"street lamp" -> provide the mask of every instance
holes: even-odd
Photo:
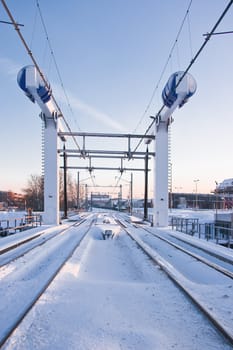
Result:
[[[194,197],[196,197],[195,202],[195,208],[197,211],[198,205],[198,200],[197,187],[197,183],[201,180],[198,179],[194,179],[196,180],[193,180],[195,184],[195,192],[196,196]]]

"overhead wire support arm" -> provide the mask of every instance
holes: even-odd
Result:
[[[47,89],[50,90],[50,87],[36,60],[33,55],[23,36],[20,31],[19,26],[19,25],[15,20],[6,4],[5,0],[1,0],[2,4],[8,15],[17,33],[33,63],[37,71],[44,83]],[[51,96],[55,105],[56,105],[60,117],[62,117],[65,124],[70,133],[71,131],[71,130],[57,102],[54,97],[55,96]],[[78,149],[80,149],[80,148],[75,138],[73,136],[73,140]]]
[[[27,52],[36,68],[42,79],[45,84],[45,85],[49,90],[49,86],[42,72],[41,72],[36,60],[35,59],[23,36],[20,31],[19,26],[19,25],[15,20],[12,15],[4,0],[1,0],[2,3],[11,21],[12,25],[14,25],[15,29],[17,32],[23,44],[26,49]]]
[[[232,6],[233,2],[233,0],[230,0],[228,4],[223,12],[210,32],[206,37],[204,43],[203,43],[198,51],[184,72],[177,84],[176,86],[177,88],[186,74],[187,74],[191,67],[194,63],[206,45],[210,39],[213,34],[214,36],[214,33],[216,29],[228,11],[231,6]]]
[[[15,24],[12,22],[1,20],[0,19],[0,23],[13,25]],[[17,23],[18,26],[24,26],[24,24]]]
[[[213,35],[220,35],[229,34],[233,34],[233,31],[225,31],[221,32],[217,32],[211,34]],[[207,34],[203,34],[203,36],[209,36],[209,33],[205,33]]]
[[[177,35],[170,51],[168,57],[164,66],[161,73],[156,85],[152,93],[152,95],[146,108],[139,122],[134,130],[135,132],[144,118],[154,98],[156,92],[158,88],[166,69],[170,60],[172,56],[172,54],[176,46],[180,35],[184,25],[185,21],[189,14],[190,9],[192,4],[192,0],[190,0],[188,7],[182,22],[178,31]]]
[[[155,135],[139,134],[130,134],[108,133],[99,133],[77,132],[59,132],[59,136],[62,137],[66,137],[70,136],[75,137],[82,137],[83,139],[83,148],[84,149],[80,150],[80,155],[84,158],[90,156],[91,152],[98,153],[104,153],[101,151],[96,151],[86,150],[85,147],[85,142],[87,137],[109,138],[127,138],[128,140],[128,150],[127,155],[124,151],[124,154],[123,152],[124,158],[128,158],[128,160],[132,159],[136,155],[144,155],[144,152],[140,154],[141,153],[136,153],[137,147],[133,152],[131,149],[131,140],[134,139],[141,139],[141,143],[143,139],[147,140],[151,140],[151,141],[155,139]],[[114,154],[118,154],[119,152],[110,151],[109,153]],[[154,156],[152,153],[149,155]]]
[[[226,14],[232,5],[233,4],[233,0],[230,0],[228,4],[215,24],[210,32],[210,33],[207,34],[204,42],[199,49],[194,57],[190,62],[190,63],[186,69],[183,74],[180,78],[176,85],[176,89],[180,84],[181,82],[192,66],[210,39],[212,35],[215,35],[215,31]],[[145,136],[155,122],[157,118],[161,113],[165,107],[165,104],[163,104],[159,111],[157,113],[154,119],[146,130],[145,134],[144,134]],[[141,139],[138,144],[135,148],[134,151],[136,151],[142,142],[142,139]]]

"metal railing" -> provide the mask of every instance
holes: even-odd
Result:
[[[0,220],[0,236],[6,236],[17,232],[18,231],[23,231],[34,227],[41,226],[42,222],[42,218],[40,214],[32,214],[30,215],[25,215],[22,217],[13,218]]]
[[[173,230],[185,233],[202,239],[209,240],[216,242],[216,244],[220,244],[229,247],[233,247],[233,230],[232,228],[215,225],[215,223],[199,223],[199,219],[190,218],[176,217],[171,217],[170,223],[169,223]]]

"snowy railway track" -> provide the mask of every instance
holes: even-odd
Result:
[[[161,270],[158,265],[154,265],[122,228],[113,218],[111,214],[97,214],[95,222],[90,231],[64,267],[60,271],[56,278],[15,331],[3,345],[2,349],[51,349],[51,344],[54,349],[93,349],[97,347],[101,349],[175,349],[228,349],[232,348],[230,343],[196,307],[189,299],[184,296]],[[19,273],[15,279],[25,285],[25,290],[19,290],[18,300],[22,295],[28,297],[28,292],[39,279],[44,267],[35,260],[35,270],[25,275]],[[12,310],[12,305],[3,311],[0,303],[0,330],[6,318],[11,318],[11,314],[17,306],[17,301]],[[76,237],[80,240],[88,227],[88,223],[79,228],[71,227],[71,236]],[[12,281],[9,279],[4,282],[7,293],[13,293],[17,286],[11,285]],[[51,257],[49,264],[54,262],[58,253],[62,253],[68,242],[66,241]],[[132,227],[127,229],[137,236],[138,229]],[[109,231],[113,232],[108,238],[104,238],[104,234]],[[48,255],[47,243],[42,249]],[[6,296],[2,303],[9,301]],[[0,299],[2,286],[0,284]],[[21,259],[17,259],[18,266]],[[22,258],[22,266],[25,264]],[[1,316],[5,312],[5,317]]]
[[[25,254],[38,247],[44,244],[51,239],[55,237],[64,233],[68,228],[73,226],[76,227],[84,223],[86,219],[80,221],[75,223],[70,226],[64,225],[60,229],[60,227],[55,231],[52,229],[47,229],[32,235],[26,238],[21,239],[16,242],[9,244],[2,248],[0,248],[0,270],[4,266],[21,257]]]
[[[150,230],[144,227],[143,230],[144,230],[149,233],[153,236],[163,241],[186,254],[207,265],[226,276],[232,279],[233,279],[233,261],[231,260],[211,252],[211,251],[204,250],[203,248],[197,247],[195,245],[195,249],[204,251],[209,258],[209,259],[206,258],[195,253],[191,250],[189,250],[174,242]],[[221,266],[221,265],[222,260],[228,267],[228,269]],[[210,260],[213,256],[218,262],[219,263],[214,263],[214,262]],[[186,241],[185,244],[193,248],[193,244],[191,244]]]
[[[178,269],[178,267],[170,263],[156,252],[156,248],[145,242],[143,240],[142,236],[138,235],[135,230],[135,226],[131,225],[123,220],[115,218],[124,231],[131,237],[149,258],[157,264],[180,289],[184,292],[212,323],[230,342],[233,346],[233,339],[232,318],[226,322],[219,317],[218,310],[214,310],[213,305],[208,305],[208,301],[203,302],[193,288],[194,281],[188,281]],[[199,264],[203,264],[214,270],[216,274],[224,275],[225,279],[229,279],[229,288],[233,288],[232,281],[232,272],[225,269],[187,250],[167,240],[145,228],[140,227],[139,229],[151,234],[153,237],[163,241],[183,253],[188,255],[197,260]]]
[[[51,283],[65,264],[71,257],[91,228],[95,219],[90,217],[85,223],[78,228],[79,222],[58,232],[47,240],[45,245],[41,248],[42,243],[33,248],[28,250],[21,258],[21,263],[19,258],[4,266],[0,270],[1,285],[0,286],[0,348],[6,342],[22,321]],[[28,297],[26,301],[23,296],[26,294]],[[18,302],[21,298],[22,302]]]

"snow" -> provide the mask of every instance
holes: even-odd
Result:
[[[7,211],[0,211],[0,226],[4,228],[7,227],[7,222],[8,220],[9,226],[15,226],[15,221],[19,224],[21,220],[25,221],[25,215],[27,214],[25,211],[21,212],[22,211],[18,212],[12,211],[11,212]]]
[[[169,212],[169,216],[177,216],[185,218],[199,219],[199,223],[206,223],[213,222],[214,220],[214,216],[216,213],[216,211],[214,210],[200,210],[186,209],[180,210],[182,209],[173,209]],[[222,211],[218,210],[218,213]]]
[[[155,265],[115,223],[111,215],[99,215],[95,225],[84,239],[49,287],[18,328],[11,338],[2,348],[26,350],[37,349],[86,349],[118,349],[157,349],[161,350],[172,349],[232,349],[232,346],[225,341],[206,319],[165,274],[159,267]],[[222,319],[227,321],[226,327],[230,327],[229,322],[233,325],[232,303],[233,293],[233,285],[226,282],[213,280],[207,271],[202,270],[197,276],[196,282],[189,280],[188,272],[191,264],[186,263],[181,274],[171,263],[163,261],[167,268],[171,268],[177,279],[182,280],[191,291],[197,294],[203,304],[210,300],[214,309]],[[20,295],[20,299],[27,299],[30,293],[30,288],[37,288],[42,268],[31,255],[31,261],[34,266],[33,274],[28,274],[28,280],[22,280],[19,273],[17,281],[12,282],[12,286],[5,283],[6,275],[0,275],[1,282],[0,293],[6,292],[10,294],[12,290],[21,284],[25,284],[24,293]],[[232,250],[211,244],[211,247],[221,254]],[[110,230],[114,233],[112,239],[103,240],[103,234],[104,230]],[[73,239],[80,232],[80,228],[72,227],[69,236]],[[182,236],[208,246],[210,243],[182,234]],[[63,254],[64,245],[60,244],[56,249],[55,256]],[[23,260],[13,265],[20,271]],[[134,228],[133,233],[138,236],[138,229]],[[8,237],[8,241],[15,239],[15,235]],[[69,238],[62,239],[69,245]],[[52,268],[53,263],[48,263],[48,269]],[[1,246],[6,238],[2,238],[0,242]],[[171,232],[167,228],[160,231]],[[45,257],[49,250],[44,250]],[[49,230],[56,230],[59,228],[49,228]],[[181,258],[177,254],[176,261]],[[180,234],[173,231],[176,236]],[[16,307],[19,302],[15,300]],[[12,271],[8,271],[9,277]],[[3,321],[1,317],[0,326]]]

